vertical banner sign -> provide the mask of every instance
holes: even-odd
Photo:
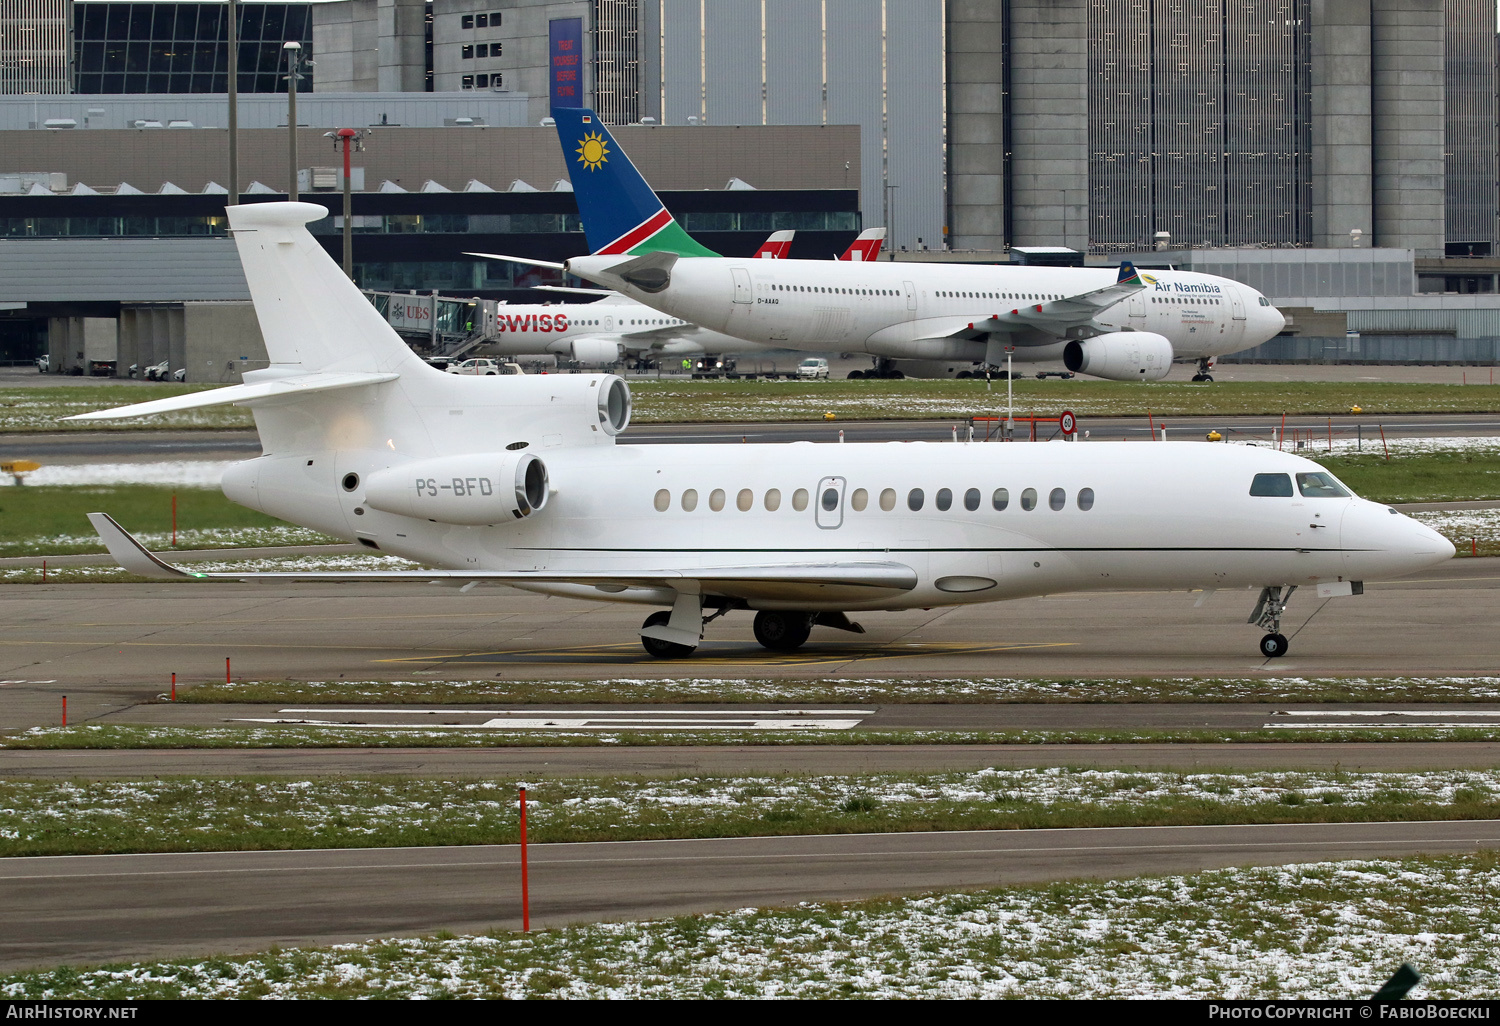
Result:
[[[578,18],[553,19],[549,23],[549,62],[550,108],[577,108],[585,105],[582,89],[582,19]]]

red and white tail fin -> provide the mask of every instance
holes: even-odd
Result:
[[[795,233],[791,230],[781,230],[772,233],[754,255],[755,258],[770,259],[784,259],[788,257],[793,237]]]
[[[867,262],[876,260],[882,244],[886,236],[886,229],[882,227],[864,230],[843,254],[837,259],[846,261]]]

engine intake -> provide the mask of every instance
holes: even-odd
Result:
[[[532,453],[512,452],[473,454],[418,461],[372,473],[365,481],[365,504],[374,509],[398,515],[464,526],[486,526],[526,517],[546,507],[550,485],[544,462]]]
[[[1163,380],[1169,373],[1174,354],[1170,341],[1160,334],[1149,332],[1112,332],[1081,341],[1070,341],[1064,349],[1063,358],[1068,370],[1113,380]]]

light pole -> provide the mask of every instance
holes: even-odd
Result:
[[[310,66],[313,62],[304,60],[301,53],[302,47],[298,41],[287,41],[282,49],[287,52],[288,70],[289,170],[290,176],[288,194],[289,201],[298,201],[297,119],[296,106],[297,80],[305,66]]]
[[[345,274],[353,280],[352,267],[351,143],[354,149],[362,151],[364,133],[350,128],[344,128],[336,131],[325,133],[325,137],[333,139],[336,150],[342,144],[343,156],[343,267]]]
[[[237,0],[228,0],[227,8],[228,24],[228,57],[227,64],[228,74],[227,89],[229,141],[228,150],[228,181],[229,205],[239,204],[239,193],[237,163],[237,71],[238,64]]]

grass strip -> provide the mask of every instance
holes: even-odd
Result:
[[[1395,454],[1387,461],[1377,447],[1375,451],[1341,454],[1309,452],[1307,456],[1332,471],[1359,495],[1372,501],[1393,503],[1474,501],[1500,498],[1500,450],[1458,450]]]
[[[1309,730],[1280,729],[927,731],[909,730],[892,731],[714,732],[510,732],[471,730],[320,728],[291,726],[266,728],[172,727],[82,725],[65,727],[34,727],[18,735],[0,736],[0,749],[25,750],[156,749],[430,748],[543,747],[628,747],[842,745],[1043,745],[1361,742],[1500,742],[1500,727],[1358,729],[1344,728]]]
[[[145,485],[110,485],[106,486],[30,486],[0,489],[0,557],[40,554],[101,553],[105,550],[86,518],[86,513],[104,510],[148,545],[170,551],[175,497],[179,548],[211,548],[325,544],[339,541],[314,531],[292,525],[230,501],[217,489]]]
[[[1380,382],[1158,382],[1146,387],[1134,382],[1021,378],[1013,383],[1016,412],[1053,417],[1070,408],[1081,416],[1155,416],[1216,415],[1346,414],[1357,404],[1365,420],[1377,420],[1381,415],[1411,413],[1500,412],[1500,386]],[[807,382],[631,380],[635,423],[738,421],[822,421],[829,412],[844,420],[897,420],[994,414],[1004,401],[1004,388],[987,391],[983,380],[879,380]],[[63,416],[198,391],[211,386],[136,383],[115,385],[0,388],[0,432],[132,430],[248,427],[253,424],[247,410],[231,406],[185,411],[129,422],[62,422]]]
[[[1080,769],[990,769],[936,774],[776,775],[733,777],[542,779],[528,791],[528,831],[538,843],[948,830],[1201,825],[1235,823],[1328,823],[1500,818],[1500,771],[1179,773]],[[518,842],[516,792],[509,781],[376,778],[187,777],[133,781],[0,781],[0,856],[494,844]]]
[[[1183,702],[1204,703],[1285,702],[1305,703],[1398,702],[1445,703],[1500,701],[1500,677],[1390,678],[1342,677],[1186,678],[807,678],[610,678],[589,680],[269,681],[206,682],[179,690],[179,702],[202,704],[235,703],[427,705],[501,703],[514,704],[751,703],[784,702],[818,705],[870,704],[1145,703]]]
[[[589,924],[525,934],[496,930],[477,936],[433,935],[310,948],[21,973],[0,977],[0,997],[25,999],[280,998],[990,998],[1367,999],[1402,961],[1415,963],[1425,975],[1414,998],[1493,1000],[1499,962],[1494,938],[1500,931],[1500,855],[1483,853],[1223,870],[1184,875],[1004,888],[859,902],[802,904],[792,908],[750,909],[645,922]]]

